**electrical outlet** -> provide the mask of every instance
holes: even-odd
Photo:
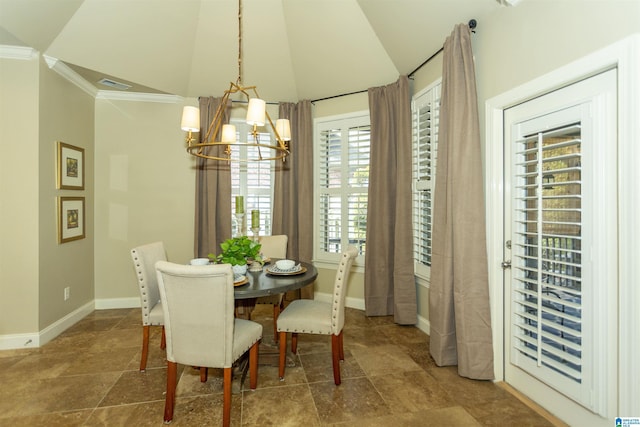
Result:
[[[64,300],[67,301],[70,297],[70,287],[65,287],[64,290]]]

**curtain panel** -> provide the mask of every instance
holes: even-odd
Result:
[[[231,236],[231,175],[230,166],[225,162],[208,160],[196,157],[195,233],[194,244],[194,257],[205,257],[210,253],[218,253],[220,249],[219,244]],[[200,141],[204,142],[209,125],[213,119],[216,111],[223,98],[205,97],[200,97],[199,101],[201,129],[200,134]],[[224,147],[206,147],[207,152],[212,153],[217,152],[217,156],[223,156]],[[225,110],[223,123],[227,123],[229,119],[229,104]],[[214,136],[219,140],[219,135]]]
[[[275,174],[272,228],[272,235],[283,234],[288,235],[288,243],[287,256],[292,259],[311,262],[313,254],[313,239],[308,237],[313,235],[313,126],[311,104],[307,99],[298,103],[280,103],[279,110],[279,118],[290,119],[292,139],[290,143],[291,154],[287,158],[285,162],[277,161]],[[294,299],[298,297],[309,299],[313,299],[313,284],[287,294],[287,299]]]
[[[412,163],[411,108],[408,76],[401,76],[397,82],[383,87],[372,88],[368,90],[371,127],[371,137],[367,221],[367,240],[365,256],[365,306],[367,316],[393,315],[396,324],[417,324],[417,304],[413,260],[412,216]]]
[[[476,85],[469,26],[460,23],[445,41],[444,48],[442,86],[434,204],[431,280],[429,296],[430,351],[437,365],[458,365],[458,375],[474,379],[494,379],[493,354],[488,280],[482,167]]]

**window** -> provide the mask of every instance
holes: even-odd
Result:
[[[271,235],[271,227],[274,174],[274,161],[253,161],[251,162],[231,162],[232,195],[232,208],[235,213],[235,196],[243,196],[245,203],[244,234],[251,236],[251,210],[260,210],[260,235]],[[257,147],[233,146],[232,158],[257,158]],[[248,141],[252,127],[241,121],[233,121],[238,133],[237,138],[242,141]],[[269,144],[272,138],[271,133],[259,133],[260,141]],[[232,233],[236,236],[237,230],[234,218]]]
[[[318,189],[318,209],[316,247],[316,259],[327,261],[336,261],[340,253],[350,245],[357,246],[360,256],[364,255],[366,244],[366,230],[370,148],[370,122],[368,113],[361,113],[354,116],[352,115],[317,122],[318,148],[316,167],[316,181]]]
[[[440,80],[413,97],[412,115],[413,119],[413,215],[414,243],[414,255],[416,275],[426,278],[430,276],[432,241],[432,218],[436,168],[441,82]]]

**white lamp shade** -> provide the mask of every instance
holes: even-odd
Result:
[[[226,143],[235,143],[236,141],[236,129],[234,125],[228,124],[224,124],[222,128],[221,142]]]
[[[257,98],[251,98],[249,101],[246,120],[247,124],[259,126],[263,126],[265,122],[265,113],[266,103],[264,100]]]
[[[288,119],[277,119],[276,122],[276,130],[278,134],[283,141],[289,141],[291,140],[291,136],[290,123]]]
[[[183,113],[181,123],[181,129],[185,131],[198,132],[200,131],[200,116],[198,107],[188,106],[183,107]]]

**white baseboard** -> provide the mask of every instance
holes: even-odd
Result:
[[[364,299],[360,298],[351,298],[347,297],[345,301],[345,307],[353,308],[361,310],[365,310],[365,303]],[[430,334],[430,324],[428,319],[419,315],[418,316],[418,322],[415,326],[419,329],[424,332],[428,335]],[[315,292],[314,297],[317,300],[327,302],[331,302],[332,298],[332,294]]]
[[[107,309],[130,308],[140,308],[140,297],[129,297],[127,298],[121,298],[99,299],[95,299],[95,309],[98,310]]]
[[[56,337],[95,310],[94,301],[90,301],[77,309],[38,332],[34,333],[18,334],[13,334],[0,336],[0,350],[30,348],[34,348],[42,346]]]
[[[430,335],[430,323],[428,319],[423,317],[423,316],[418,315],[418,322],[416,326],[419,329],[424,332],[428,335]]]
[[[345,306],[351,308],[359,309],[364,311],[365,307],[364,299],[358,298],[354,298],[346,297],[345,302]],[[321,301],[331,303],[333,294],[327,293],[323,293],[316,292],[314,295],[314,299]]]
[[[25,348],[34,348],[39,346],[39,333],[27,333],[25,334],[9,334],[0,336],[0,350],[20,349]]]

